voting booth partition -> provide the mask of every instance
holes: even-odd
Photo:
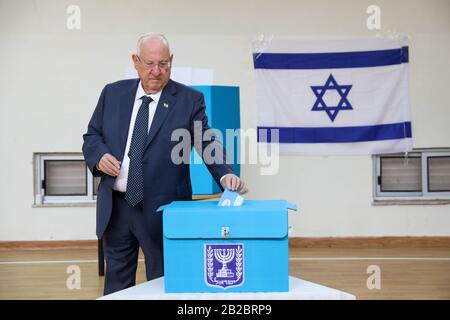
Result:
[[[239,87],[229,86],[193,86],[193,88],[203,93],[205,99],[206,113],[210,127],[222,136],[224,146],[227,147],[227,159],[235,172],[239,177],[240,173],[240,166],[238,162],[238,141],[235,141],[234,137],[227,137],[227,132],[231,133],[240,128],[240,112]],[[216,194],[221,192],[220,188],[214,180],[197,152],[193,148],[190,159],[190,168],[192,188],[194,195],[209,195]]]
[[[297,210],[296,206],[283,200],[247,200],[240,206],[222,207],[217,205],[219,201],[176,201],[160,208],[163,212],[164,266],[165,272],[164,283],[165,293],[201,292],[289,292],[288,257],[288,209]]]

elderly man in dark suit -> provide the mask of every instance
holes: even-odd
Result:
[[[220,144],[219,161],[206,161],[209,171],[222,188],[240,191],[243,187],[243,183],[226,163],[223,148],[219,141],[194,141],[194,122],[199,123],[203,132],[209,129],[203,95],[195,90],[170,79],[170,75],[173,57],[167,39],[159,34],[151,33],[143,36],[138,40],[137,53],[131,56],[140,79],[124,80],[106,85],[101,93],[98,103],[84,135],[83,153],[87,164],[94,176],[101,176],[97,200],[97,236],[103,239],[106,267],[104,294],[108,294],[135,285],[136,272],[139,247],[143,250],[145,257],[147,280],[163,276],[162,225],[161,213],[156,212],[157,208],[172,201],[192,199],[192,190],[188,163],[180,163],[171,159],[172,149],[177,143],[171,139],[172,132],[177,129],[184,129],[190,132],[191,139],[189,147],[204,148],[210,144]]]

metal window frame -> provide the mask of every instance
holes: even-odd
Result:
[[[43,187],[42,182],[45,179],[46,161],[85,161],[83,156],[81,153],[65,154],[55,154],[35,153],[36,176],[35,183],[35,204],[38,203],[37,196],[41,197],[40,203],[44,205],[47,204],[68,204],[91,203],[95,203],[97,196],[93,192],[93,177],[86,164],[86,194],[82,195],[46,195]]]
[[[439,192],[429,191],[428,186],[428,158],[440,156],[450,156],[450,151],[444,151],[441,149],[435,151],[427,149],[418,149],[406,154],[404,153],[372,155],[373,169],[373,199],[376,200],[450,200],[450,192]],[[412,157],[421,157],[421,163],[422,187],[422,192],[407,192],[403,191],[395,192],[385,192],[381,191],[381,181],[378,179],[382,179],[381,174],[381,158],[385,158],[388,157],[393,157],[395,158],[402,157],[406,159]]]
[[[429,188],[429,182],[428,178],[429,170],[429,160],[430,158],[443,157],[449,157],[450,159],[450,152],[425,152],[421,155],[423,156],[422,169],[423,175],[426,174],[427,178],[426,188],[424,190],[424,197],[431,198],[442,197],[440,198],[450,199],[450,190],[448,191],[430,191]]]

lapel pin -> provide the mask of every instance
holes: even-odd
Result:
[[[163,103],[163,105],[166,109],[167,108],[170,106],[166,103]]]

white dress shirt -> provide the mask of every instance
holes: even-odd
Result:
[[[128,134],[124,156],[122,163],[121,162],[120,172],[114,183],[113,189],[121,192],[125,192],[127,187],[127,182],[130,160],[128,156],[129,151],[133,132],[136,119],[139,108],[142,103],[141,97],[145,95],[150,97],[154,100],[149,104],[149,114],[148,129],[149,131],[154,117],[158,102],[160,98],[162,90],[154,94],[146,94],[142,86],[142,82],[139,82],[135,98],[131,117]]]

